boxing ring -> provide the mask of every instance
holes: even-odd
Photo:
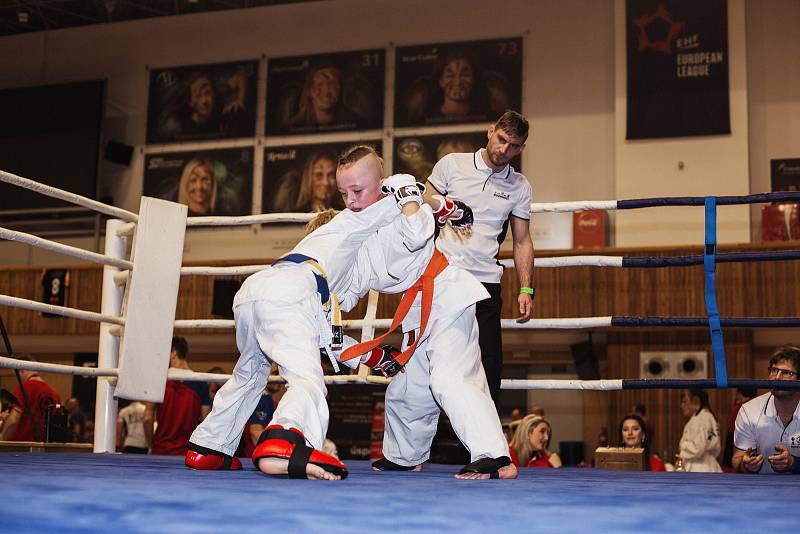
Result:
[[[604,471],[599,469],[521,470],[519,478],[511,481],[456,481],[453,466],[428,465],[421,473],[371,472],[368,462],[347,460],[351,476],[332,487],[324,483],[275,479],[262,475],[249,465],[239,472],[202,472],[185,469],[182,458],[110,454],[115,450],[116,397],[160,402],[166,379],[224,382],[228,375],[166,370],[172,329],[233,328],[233,321],[208,319],[174,320],[178,284],[181,275],[247,275],[267,266],[185,267],[181,264],[185,228],[204,226],[227,226],[308,221],[312,214],[288,214],[235,217],[186,217],[186,207],[145,197],[137,214],[0,171],[0,180],[109,215],[103,255],[0,227],[0,237],[104,265],[100,313],[50,305],[2,294],[0,304],[100,323],[97,368],[27,362],[0,356],[0,367],[97,377],[94,452],[107,454],[0,454],[0,477],[7,491],[0,527],[3,532],[108,532],[212,532],[276,527],[300,531],[435,531],[524,528],[555,532],[600,531],[739,531],[752,526],[774,530],[794,527],[792,513],[800,491],[793,477]],[[702,380],[503,380],[502,389],[566,389],[596,391],[665,388],[727,388],[744,386],[800,390],[800,382],[727,379],[723,327],[799,327],[800,318],[719,317],[716,304],[715,272],[717,262],[800,260],[800,251],[716,253],[716,206],[800,199],[800,193],[771,193],[734,197],[690,197],[532,204],[532,212],[637,209],[664,206],[703,206],[706,214],[706,236],[703,255],[664,257],[576,256],[536,259],[538,269],[576,266],[658,268],[704,265],[706,317],[647,317],[623,316],[535,319],[523,324],[504,318],[503,329],[587,329],[605,327],[709,327],[716,376]],[[347,329],[361,329],[361,340],[373,339],[376,329],[387,329],[392,319],[376,319],[377,294],[370,293],[365,318],[343,322]],[[373,376],[363,365],[355,375],[326,377],[326,383],[386,384],[386,379]],[[13,353],[4,332],[8,356]]]
[[[271,479],[254,472],[249,465],[242,471],[192,471],[184,467],[182,458],[99,454],[68,455],[42,454],[0,455],[0,475],[4,483],[4,512],[0,517],[0,529],[9,533],[78,532],[82,533],[135,532],[147,533],[294,532],[352,533],[357,532],[648,532],[788,532],[795,527],[794,511],[800,493],[796,478],[789,476],[759,476],[689,473],[624,472],[595,469],[521,469],[519,479],[474,481],[453,479],[453,466],[433,465],[418,473],[371,472],[366,461],[347,461],[351,474],[346,480],[334,483]]]

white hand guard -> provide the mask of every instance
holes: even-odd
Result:
[[[425,191],[425,186],[421,184],[415,184],[413,185],[402,186],[392,191],[385,186],[382,186],[382,191],[386,194],[393,194],[399,206],[402,206],[410,202],[414,202],[422,206],[423,201],[422,197]]]
[[[358,343],[355,339],[345,334],[343,338],[343,343],[341,351],[333,352],[338,360],[342,353],[350,347]],[[361,358],[354,358],[343,362],[339,360],[340,363],[352,369],[356,369],[361,362]]]
[[[381,183],[382,187],[386,187],[393,194],[395,190],[403,186],[414,185],[417,183],[416,178],[409,174],[397,174],[384,178]]]

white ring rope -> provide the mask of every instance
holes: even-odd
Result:
[[[188,217],[187,222],[187,227],[204,226],[230,226],[287,222],[308,222],[318,214],[314,213],[272,213],[244,216],[220,216]],[[562,212],[571,212],[585,210],[617,210],[617,200],[605,200],[603,201],[575,201],[548,203],[531,203],[531,213]]]
[[[22,360],[0,356],[0,367],[4,368],[61,374],[98,377],[118,377],[118,369],[101,368],[76,366],[55,364]]]
[[[0,181],[14,185],[54,198],[91,209],[100,213],[129,222],[136,222],[138,219],[138,215],[129,211],[102,203],[82,196],[59,189],[25,178],[0,170]]]
[[[514,319],[501,319],[501,327],[504,329],[579,329],[603,327],[610,327],[612,323],[612,316],[606,316],[604,317],[561,318],[531,319],[524,323],[519,323]]]
[[[272,213],[244,216],[218,216],[188,217],[187,222],[187,227],[208,226],[235,226],[257,224],[290,222],[288,223],[308,222],[316,217],[317,213]],[[585,210],[617,210],[617,200],[607,200],[605,201],[576,201],[549,203],[531,203],[531,213],[560,212],[571,212]]]
[[[542,258],[536,258],[534,262],[534,267],[539,268],[553,268],[583,266],[614,267],[623,267],[623,256],[594,256],[584,255],[582,256],[569,256]],[[500,264],[507,268],[514,268],[514,260],[510,258],[498,261]]]
[[[573,201],[549,203],[531,203],[531,213],[564,212],[570,212],[586,210],[617,210],[617,200],[607,200],[605,201]]]
[[[623,267],[623,256],[585,256],[569,256],[545,258],[536,258],[534,267],[539,268],[554,268],[580,266],[615,267]],[[218,267],[206,266],[181,267],[181,275],[207,275],[211,276],[228,275],[248,275],[253,274],[269,267],[269,265],[247,265],[243,266]],[[500,264],[507,268],[514,268],[514,260],[510,258],[499,260]]]
[[[48,250],[99,264],[108,265],[122,269],[131,269],[133,264],[126,260],[108,257],[104,255],[45,239],[29,234],[0,227],[0,239],[4,239],[14,241]]]
[[[622,379],[592,380],[587,381],[577,380],[535,380],[503,379],[501,383],[501,389],[526,390],[537,390],[541,389],[558,390],[612,391],[622,389]],[[26,361],[0,356],[0,367],[14,369],[60,374],[97,377],[117,377],[119,370],[65,365]],[[203,373],[179,369],[170,369],[167,376],[169,380],[224,383],[232,376],[228,374]],[[388,384],[390,380],[380,376],[338,375],[327,375],[323,378],[327,384]],[[270,383],[285,383],[284,379],[277,375],[272,375],[268,378]]]
[[[603,317],[531,319],[525,323],[519,323],[514,319],[501,319],[501,325],[502,329],[578,329],[604,327],[611,327],[612,316]],[[217,328],[231,329],[235,326],[233,320],[215,319],[191,319],[187,320],[177,320],[173,323],[175,328],[186,329]],[[371,321],[363,319],[341,321],[344,327],[350,329],[356,329],[368,324],[377,329],[388,329],[391,325],[393,319],[378,319]]]
[[[234,320],[218,319],[190,319],[188,320],[174,320],[174,328],[179,329],[190,329],[211,328],[234,329]]]
[[[180,272],[182,276],[191,275],[250,275],[265,269],[269,267],[269,265],[247,265],[245,266],[217,267],[206,266],[182,267],[181,268]]]
[[[195,217],[188,217],[186,227],[212,226],[236,226],[269,223],[306,223],[315,218],[317,213],[275,213],[271,214],[266,214],[243,216],[217,216]]]
[[[614,267],[623,267],[623,256],[585,256],[569,256],[545,258],[536,258],[534,267],[539,268],[551,268],[581,266]],[[181,276],[194,275],[223,276],[248,275],[253,274],[269,267],[269,265],[246,265],[242,266],[217,267],[213,266],[181,267]],[[507,268],[514,268],[514,259],[500,259],[500,264]]]
[[[623,389],[623,379],[587,380],[535,380],[513,379],[503,379],[501,382],[501,389],[524,390],[574,390],[597,391],[614,391]]]
[[[72,308],[46,304],[26,299],[4,295],[0,295],[0,305],[5,305],[22,308],[35,311],[96,322],[104,322],[119,325],[125,325],[124,318],[105,315],[97,313]]]
[[[99,368],[35,362],[0,356],[0,368],[5,368],[68,375],[99,377],[118,377],[118,369],[110,368]],[[169,369],[167,379],[171,380],[224,383],[232,376],[228,374],[204,373],[180,369]],[[328,375],[324,377],[325,383],[336,384],[346,383],[367,384],[388,384],[389,380],[385,377],[375,376],[361,377],[357,375]],[[270,375],[269,383],[285,383],[285,379],[278,375]]]

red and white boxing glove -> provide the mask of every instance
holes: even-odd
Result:
[[[382,345],[372,350],[366,357],[363,363],[369,367],[377,370],[382,373],[385,377],[392,377],[404,371],[404,366],[398,362],[396,358],[401,354],[401,351],[395,347],[387,345]]]
[[[443,227],[449,219],[452,226],[457,229],[466,229],[470,227],[474,221],[474,216],[471,208],[461,201],[455,200],[439,195],[433,195],[432,199],[436,199],[439,203],[439,208],[434,213],[435,220],[438,226]]]
[[[383,345],[358,357],[340,363],[352,369],[356,369],[361,363],[381,372],[385,377],[391,377],[399,373],[404,371],[404,366],[397,362],[396,357],[402,352],[398,349],[388,345]],[[334,351],[334,354],[338,359],[343,351],[358,343],[355,339],[349,336],[345,335],[343,341],[343,346],[341,351]]]

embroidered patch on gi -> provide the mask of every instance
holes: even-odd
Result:
[[[494,191],[493,196],[496,197],[501,198],[505,200],[509,200],[510,196],[508,193],[500,191]]]

